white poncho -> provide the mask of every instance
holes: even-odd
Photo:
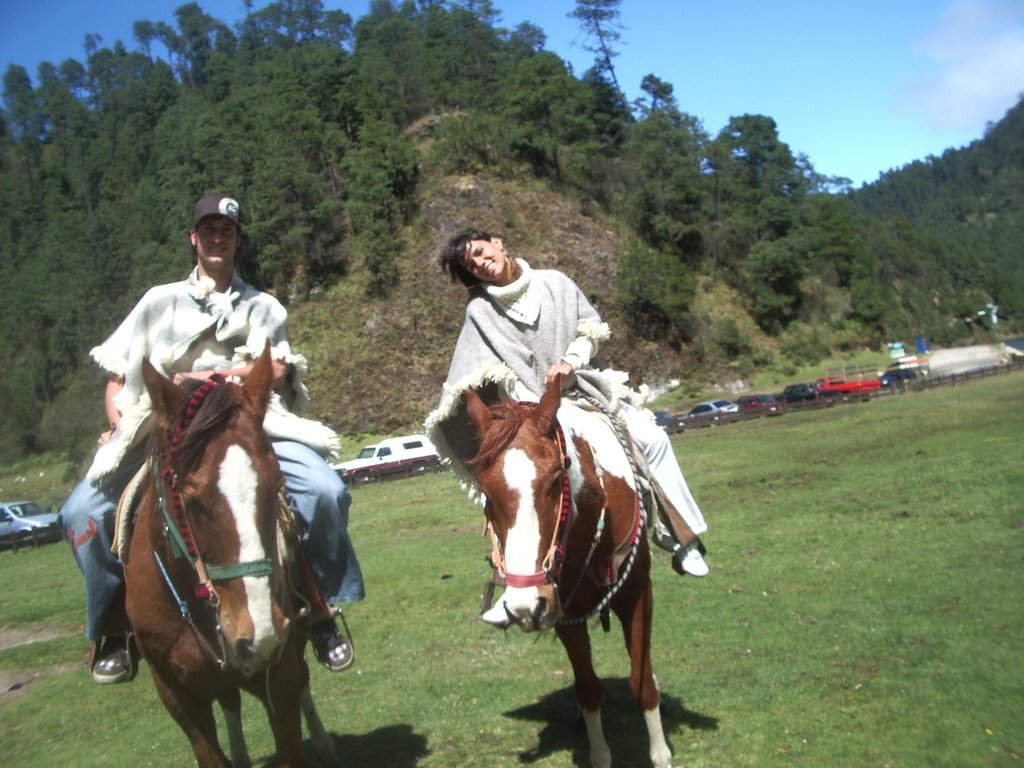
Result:
[[[292,371],[287,392],[273,394],[264,424],[271,437],[290,439],[307,445],[325,456],[339,453],[338,436],[325,425],[298,416],[309,398],[302,379],[308,369],[305,357],[292,353],[286,331],[287,311],[274,297],[251,288],[235,274],[228,293],[216,293],[214,281],[193,271],[186,280],[151,288],[107,340],[90,352],[93,358],[105,371],[124,378],[124,386],[113,402],[123,416],[112,438],[100,447],[88,472],[89,479],[105,476],[119,465],[130,447],[147,433],[151,404],[142,379],[141,362],[145,357],[166,377],[189,371],[222,370],[249,365],[261,353],[269,339],[273,358],[289,365]]]
[[[523,274],[512,284],[504,287],[484,286],[475,288],[467,306],[465,318],[439,404],[427,418],[424,426],[445,462],[449,464],[472,497],[480,498],[474,478],[464,464],[475,455],[479,444],[466,414],[462,393],[469,387],[479,389],[485,400],[514,399],[538,401],[544,389],[544,376],[551,366],[562,361],[569,362],[577,371],[570,381],[564,383],[566,397],[583,394],[600,405],[602,409],[615,414],[622,399],[641,406],[642,396],[626,387],[628,373],[592,367],[591,358],[600,342],[610,337],[610,329],[571,278],[555,270],[532,270],[525,261],[518,259]]]

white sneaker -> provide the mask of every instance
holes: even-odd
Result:
[[[508,627],[511,622],[505,608],[504,594],[495,603],[492,607],[482,614],[480,618],[485,622],[493,626],[500,628]]]
[[[685,548],[677,547],[674,553],[673,557],[678,563],[680,568],[688,574],[697,577],[704,577],[708,575],[709,571],[709,567],[703,558],[695,541]]]

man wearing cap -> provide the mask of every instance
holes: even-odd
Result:
[[[274,390],[264,423],[274,447],[293,509],[304,523],[303,548],[329,604],[358,601],[365,597],[362,575],[347,529],[350,495],[324,457],[338,452],[338,436],[324,425],[298,416],[308,399],[302,379],[307,369],[305,358],[291,351],[286,330],[287,311],[274,297],[248,286],[235,272],[235,260],[242,237],[238,202],[223,194],[202,196],[195,206],[190,238],[196,265],[185,281],[152,287],[107,340],[90,352],[94,360],[110,374],[104,397],[109,429],[101,434],[97,452],[84,480],[72,491],[61,512],[65,533],[86,582],[86,634],[93,643],[92,676],[97,683],[116,683],[132,679],[136,665],[126,634],[122,563],[111,549],[117,500],[143,463],[151,408],[140,371],[143,357],[167,377],[205,379],[213,372],[243,380],[269,339],[274,365]],[[350,667],[354,659],[350,638],[340,632],[333,617],[322,615],[308,630],[318,660],[334,672]]]

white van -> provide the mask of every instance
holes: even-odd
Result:
[[[385,439],[378,443],[363,447],[356,458],[333,465],[344,481],[352,483],[363,483],[377,481],[390,476],[409,476],[435,470],[440,467],[440,456],[431,441],[424,435],[411,436]]]

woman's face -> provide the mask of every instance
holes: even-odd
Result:
[[[502,241],[498,238],[493,238],[489,240],[473,240],[468,243],[461,265],[472,275],[484,283],[500,286],[507,286],[516,279],[517,268],[513,259],[507,256]]]

